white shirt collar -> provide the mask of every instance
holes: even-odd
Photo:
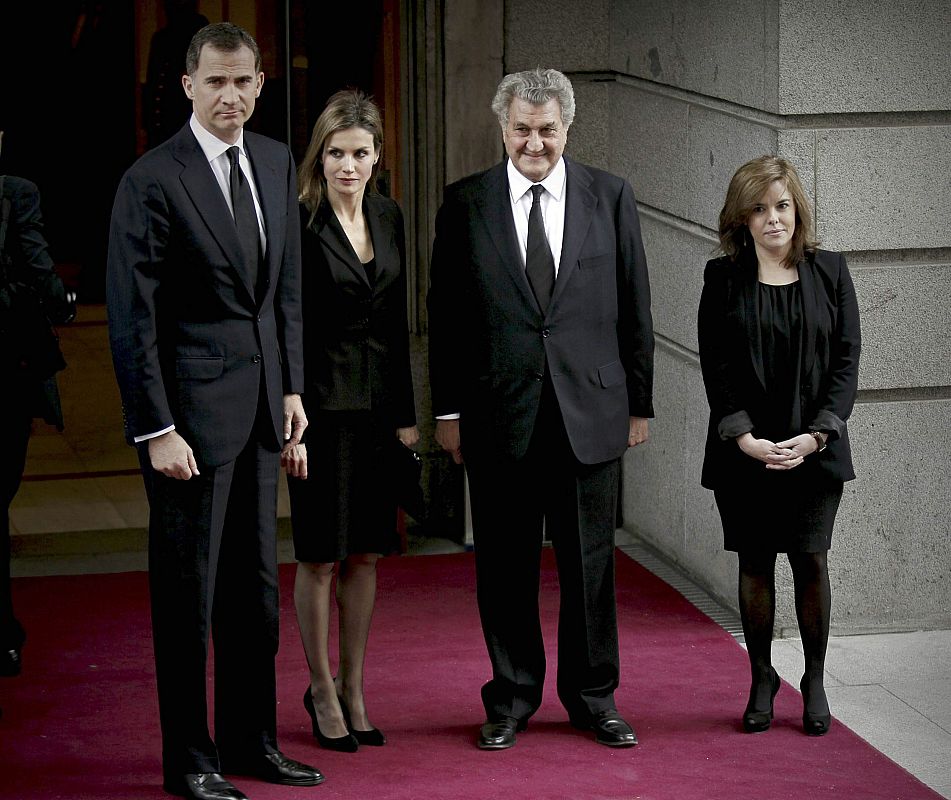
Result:
[[[540,184],[551,194],[556,201],[561,201],[565,186],[566,178],[565,158],[561,157],[551,172]],[[512,202],[518,202],[534,183],[520,173],[509,158],[507,162],[507,173]]]
[[[212,162],[223,154],[233,145],[223,141],[205,129],[198,121],[193,112],[189,121],[190,127],[208,161]],[[243,127],[235,143],[243,155],[247,155],[243,145]]]

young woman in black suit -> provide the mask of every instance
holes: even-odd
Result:
[[[829,730],[830,712],[822,683],[832,601],[826,557],[844,482],[854,477],[846,424],[855,400],[860,350],[860,327],[855,290],[842,254],[817,249],[809,204],[794,166],[781,157],[763,156],[744,164],[733,176],[720,217],[719,236],[723,256],[706,264],[698,322],[701,368],[711,411],[701,483],[714,491],[724,530],[725,548],[739,553],[739,607],[751,665],[751,689],[742,724],[748,733],[768,730],[773,714],[773,701],[781,683],[770,658],[775,606],[774,568],[777,553],[787,553],[794,577],[796,611],[806,662],[801,684],[804,703],[803,724],[806,734],[823,735]]]
[[[350,89],[333,95],[315,125],[309,147],[300,168],[305,383],[304,402],[309,421],[306,443],[286,452],[296,560],[295,606],[311,677],[303,699],[316,737],[323,747],[354,752],[359,744],[383,745],[386,737],[369,722],[364,697],[364,659],[375,596],[377,557],[394,549],[397,509],[393,483],[386,471],[387,455],[394,447],[415,445],[418,440],[410,364],[406,306],[405,244],[402,214],[397,203],[374,192],[383,138],[379,110],[365,94]],[[334,679],[329,652],[330,600],[335,568],[337,574],[336,597],[339,614],[339,668]]]

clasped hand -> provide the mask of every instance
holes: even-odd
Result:
[[[737,438],[737,444],[745,454],[764,463],[769,470],[790,470],[802,464],[805,457],[817,451],[817,444],[813,436],[809,434],[802,434],[780,442],[775,443],[767,439],[757,439],[750,433],[746,433]]]

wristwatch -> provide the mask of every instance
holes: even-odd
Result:
[[[827,442],[819,431],[810,431],[810,433],[816,441],[817,447],[817,453],[823,451],[827,446]]]

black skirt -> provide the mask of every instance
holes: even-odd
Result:
[[[817,481],[815,475],[799,468],[788,471],[766,471],[765,466],[755,480],[716,489],[714,493],[724,532],[724,549],[732,551],[777,553],[823,552],[830,549],[835,519],[843,491],[843,483],[835,481]]]
[[[324,563],[339,561],[352,554],[376,553],[385,555],[398,550],[397,509],[395,490],[387,475],[384,460],[386,449],[395,434],[395,427],[384,423],[373,411],[314,411],[307,409],[309,424],[307,431],[308,476],[306,480],[288,478],[295,557],[298,561]]]

